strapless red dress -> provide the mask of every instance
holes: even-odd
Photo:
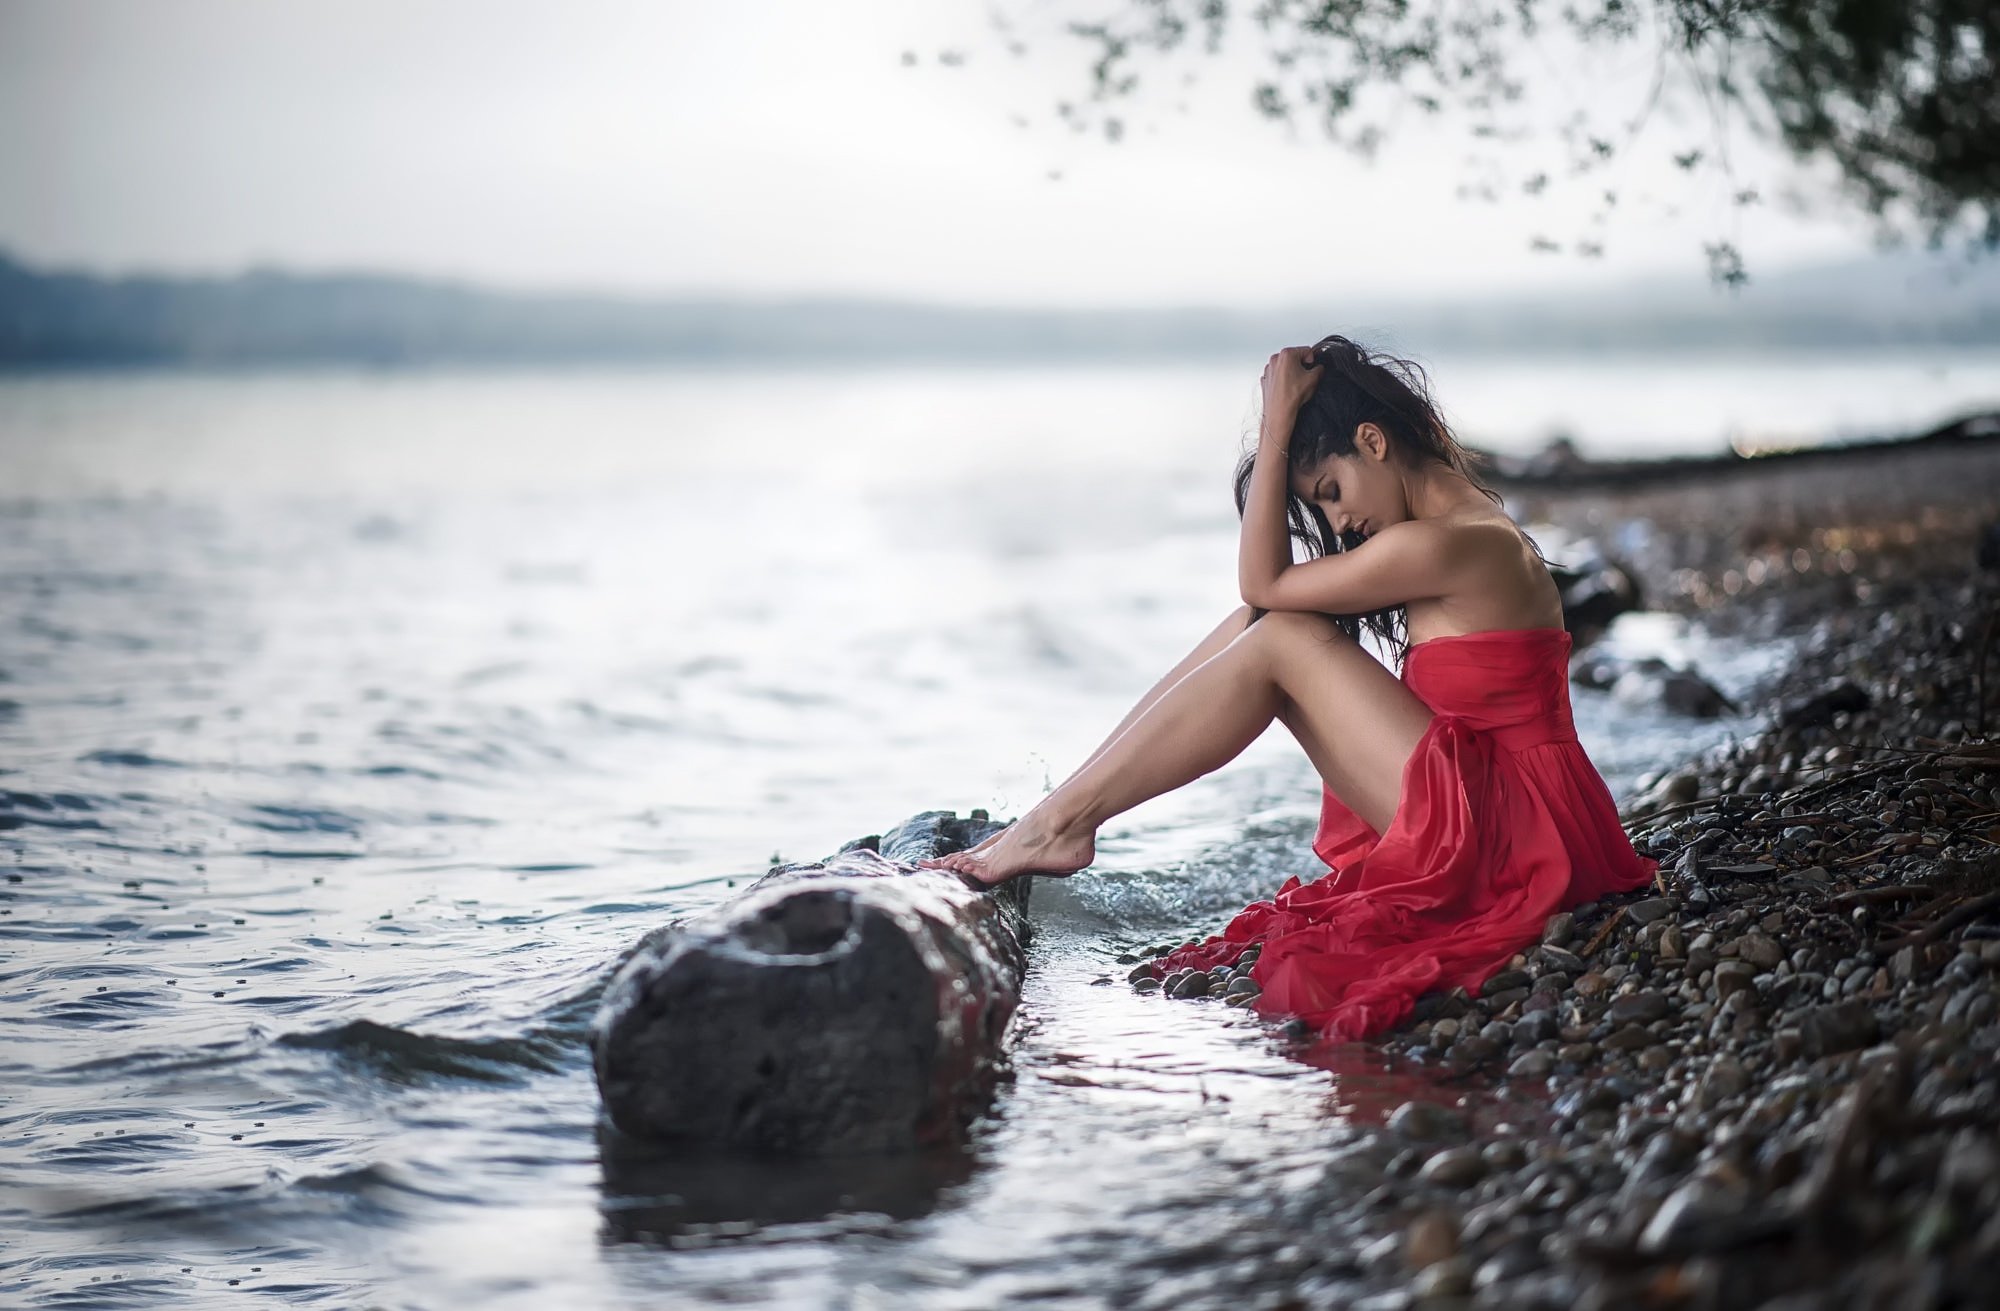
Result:
[[[1526,629],[1436,638],[1410,648],[1401,679],[1435,714],[1404,769],[1400,804],[1386,832],[1379,834],[1328,792],[1313,849],[1333,870],[1313,883],[1289,879],[1271,899],[1248,906],[1218,936],[1162,957],[1159,972],[1234,962],[1250,944],[1263,944],[1251,976],[1264,989],[1256,1007],[1262,1014],[1298,1016],[1332,1039],[1366,1038],[1398,1023],[1422,993],[1461,986],[1475,991],[1516,953],[1538,940],[1548,917],[1559,910],[1648,884],[1657,866],[1637,854],[1623,832],[1610,793],[1576,738],[1568,693],[1569,634],[1559,629]]]

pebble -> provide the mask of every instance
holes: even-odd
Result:
[[[1717,963],[1713,971],[1713,987],[1718,999],[1725,999],[1733,993],[1748,988],[1754,988],[1755,967],[1748,962],[1737,960],[1725,960]]]
[[[1553,1069],[1556,1063],[1556,1056],[1552,1053],[1540,1050],[1529,1050],[1518,1057],[1508,1066],[1507,1075],[1514,1078],[1539,1078],[1548,1075]]]
[[[1410,1101],[1402,1104],[1389,1116],[1385,1126],[1392,1132],[1410,1141],[1434,1141],[1462,1136],[1469,1128],[1466,1117],[1459,1112],[1432,1102]]]
[[[1609,1016],[1615,1024],[1644,1024],[1663,1019],[1670,1013],[1671,1005],[1667,998],[1659,992],[1641,991],[1614,998],[1609,1008]]]
[[[1784,951],[1774,939],[1761,932],[1751,932],[1733,941],[1733,955],[1739,960],[1765,970],[1774,967],[1784,960]]]
[[[1419,1215],[1409,1224],[1405,1234],[1404,1249],[1405,1262],[1412,1271],[1420,1271],[1456,1255],[1460,1245],[1460,1225],[1457,1217],[1449,1212],[1432,1209]]]
[[[1654,897],[1632,903],[1626,909],[1627,918],[1639,925],[1648,925],[1673,913],[1674,905],[1665,898]]]
[[[1487,1166],[1478,1147],[1464,1146],[1444,1149],[1427,1159],[1418,1173],[1419,1179],[1445,1187],[1462,1188],[1477,1182],[1487,1173]]]

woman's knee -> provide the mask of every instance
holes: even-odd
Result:
[[[1268,611],[1247,631],[1269,643],[1343,642],[1349,640],[1329,616],[1313,612],[1285,611]]]

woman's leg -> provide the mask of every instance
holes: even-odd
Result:
[[[1242,632],[1159,694],[1088,763],[988,846],[934,862],[989,883],[1024,873],[1070,873],[1091,863],[1097,827],[1118,813],[1221,767],[1248,746],[1276,718],[1292,730],[1328,787],[1362,818],[1379,830],[1386,827],[1398,804],[1403,766],[1430,722],[1430,712],[1406,687],[1323,616],[1275,611]]]
[[[1163,695],[1188,674],[1224,649],[1251,625],[1252,610],[1244,605],[1229,615],[1149,690],[1140,699],[1101,743],[1072,774],[1071,778],[1092,764]],[[1004,834],[1004,830],[969,850],[973,852],[982,852],[995,845]]]

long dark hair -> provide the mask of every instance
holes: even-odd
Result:
[[[1471,455],[1458,442],[1432,398],[1427,374],[1417,363],[1371,350],[1336,334],[1318,341],[1313,351],[1321,377],[1297,416],[1290,439],[1286,487],[1286,512],[1290,535],[1309,559],[1352,549],[1363,541],[1359,534],[1336,534],[1321,509],[1291,492],[1291,474],[1313,471],[1329,456],[1352,456],[1356,451],[1356,431],[1362,423],[1373,423],[1387,435],[1392,458],[1411,470],[1435,461],[1465,476],[1497,503],[1501,498],[1478,479]],[[1358,640],[1365,629],[1400,661],[1408,651],[1406,606],[1397,605],[1367,614],[1330,616],[1347,635]],[[1254,450],[1240,461],[1235,476],[1235,497],[1240,516],[1244,508],[1255,460]]]

